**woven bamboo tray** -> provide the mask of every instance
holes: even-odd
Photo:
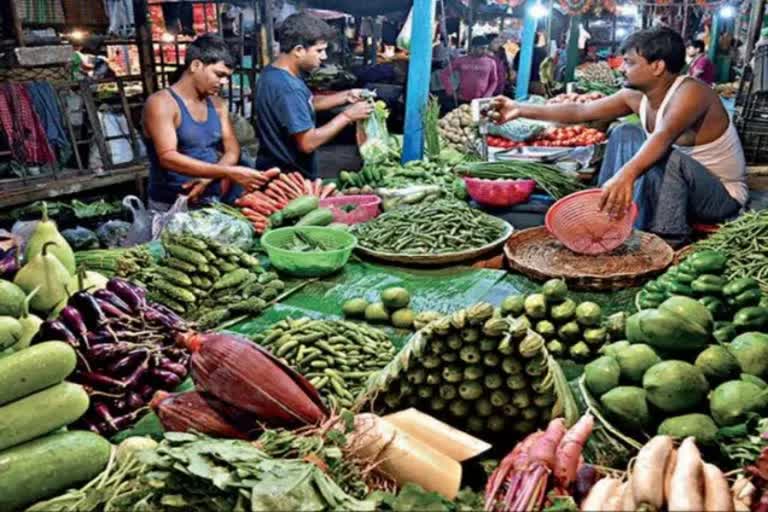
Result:
[[[380,252],[367,249],[358,245],[356,250],[359,254],[367,256],[377,260],[406,265],[419,266],[433,266],[462,263],[474,260],[483,255],[500,248],[512,234],[514,230],[513,226],[505,221],[498,219],[503,225],[504,230],[502,235],[496,240],[479,248],[449,253],[417,255]]]
[[[535,227],[515,232],[505,244],[504,251],[510,266],[521,273],[534,279],[543,280],[554,278],[563,278],[571,289],[596,291],[617,290],[641,285],[647,280],[663,271],[672,263],[674,252],[670,246],[660,238],[652,234],[636,231],[624,245],[608,254],[593,256],[587,256],[576,254],[565,247],[550,234],[545,227]]]

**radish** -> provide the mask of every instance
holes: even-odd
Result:
[[[704,510],[704,498],[702,494],[703,482],[701,454],[695,444],[695,438],[689,437],[683,441],[678,450],[676,464],[670,482],[670,494],[668,498],[668,512],[687,511],[699,511]]]
[[[662,469],[666,466],[669,455],[673,448],[672,438],[668,436],[656,436],[643,446],[637,456],[632,476],[632,487],[635,503],[639,506],[645,505],[656,510],[660,510],[664,503],[664,473]]]

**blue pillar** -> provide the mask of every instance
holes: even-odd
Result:
[[[430,80],[432,52],[432,27],[435,14],[435,0],[414,0],[407,89],[403,149],[401,158],[403,163],[413,160],[419,160],[423,158],[424,142],[422,117],[428,101]]]
[[[708,50],[708,56],[711,62],[715,63],[720,34],[720,15],[716,7],[713,13],[713,18],[712,27],[710,35],[710,44]]]
[[[523,100],[528,97],[534,46],[536,33],[537,19],[532,16],[531,11],[531,7],[535,5],[538,0],[528,0],[526,4],[522,36],[521,40],[520,55],[516,87],[516,100]]]

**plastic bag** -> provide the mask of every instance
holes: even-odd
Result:
[[[412,33],[413,17],[413,6],[411,8],[402,29],[401,30],[396,39],[396,43],[397,47],[406,50],[410,50],[410,46]]]
[[[20,241],[19,248],[19,254],[25,254],[26,247],[26,243],[29,239],[34,231],[39,221],[35,220],[33,221],[18,221],[13,224],[11,232],[13,236]]]
[[[373,112],[368,119],[358,122],[357,127],[357,139],[360,153],[363,159],[366,164],[375,164],[384,162],[390,157],[391,153],[389,142],[389,135],[386,122],[389,112],[385,103],[381,101],[377,101]]]
[[[102,246],[106,248],[120,248],[131,227],[130,223],[123,221],[113,220],[105,223],[96,230],[96,233]]]
[[[70,245],[74,251],[97,249],[99,248],[99,240],[95,232],[82,226],[78,226],[74,228],[62,230],[61,234]]]
[[[147,211],[142,202],[138,197],[131,195],[125,197],[122,202],[125,208],[129,209],[132,214],[133,221],[130,229],[123,241],[123,247],[129,247],[146,243],[152,240],[152,221],[150,213]]]
[[[152,221],[152,240],[158,240],[167,224],[173,219],[175,215],[185,213],[188,211],[188,195],[180,195],[170,209],[167,212],[156,214]]]
[[[249,222],[234,217],[215,208],[204,208],[190,212],[174,214],[166,224],[163,231],[172,234],[188,234],[196,237],[205,238],[216,241],[224,245],[231,245],[247,251],[254,243],[253,229]]]
[[[534,138],[545,129],[545,125],[537,122],[524,119],[516,119],[500,125],[492,123],[488,123],[488,134],[499,136],[514,141],[521,142],[525,142]]]

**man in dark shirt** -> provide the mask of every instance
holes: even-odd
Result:
[[[333,36],[333,30],[326,22],[305,13],[297,13],[286,18],[279,30],[278,36],[281,52],[279,57],[261,73],[256,88],[256,111],[260,145],[257,160],[257,168],[279,167],[286,171],[298,170],[308,177],[317,177],[315,150],[335,137],[342,129],[369,116],[374,107],[361,99],[361,90],[355,89],[326,96],[314,96],[301,78],[302,73],[309,73],[320,66],[326,58],[327,43]],[[318,128],[315,125],[315,112],[332,109],[347,104],[352,104],[326,124]]]

